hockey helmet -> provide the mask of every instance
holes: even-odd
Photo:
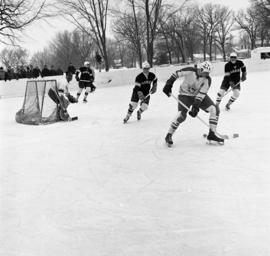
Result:
[[[150,69],[150,64],[146,61],[142,63],[142,68],[145,69]]]
[[[203,62],[198,64],[198,68],[202,74],[202,72],[210,73],[211,71],[211,63],[207,61],[205,61]]]
[[[90,65],[90,62],[89,61],[85,61],[84,64],[84,66],[86,66]]]
[[[233,51],[230,55],[230,58],[237,58],[237,54],[234,52]]]

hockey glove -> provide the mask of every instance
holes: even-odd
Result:
[[[140,100],[144,100],[145,98],[145,97],[142,92],[143,91],[137,91],[138,96]]]
[[[199,111],[199,108],[195,106],[192,106],[191,111],[190,109],[189,114],[190,116],[195,118],[197,115]]]
[[[247,79],[246,76],[246,72],[242,72],[241,82],[242,80],[242,82],[246,80]]]
[[[195,100],[190,111],[189,110],[189,114],[190,116],[195,118],[197,115],[199,111],[199,107],[201,103],[201,101],[197,99],[195,99]]]
[[[230,88],[231,86],[233,88],[235,85],[236,84],[232,81],[229,81]]]

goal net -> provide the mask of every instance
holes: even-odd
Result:
[[[48,92],[50,88],[57,89],[57,84],[56,80],[29,80],[26,85],[25,94],[22,108],[16,114],[16,118],[15,118],[18,123],[29,124],[35,125],[53,123],[59,120],[57,112],[57,104],[48,96]]]

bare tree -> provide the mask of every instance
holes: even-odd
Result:
[[[198,32],[202,40],[203,48],[203,52],[204,60],[206,60],[207,45],[209,37],[210,32],[209,29],[208,24],[207,17],[205,13],[203,8],[198,8],[195,10],[196,22],[198,30]]]
[[[96,46],[92,38],[87,34],[77,30],[70,32],[66,31],[58,33],[50,45],[54,55],[55,65],[62,68],[62,69],[66,69],[70,62],[71,62],[76,66],[82,65],[86,59],[90,60],[92,54],[95,52]]]
[[[256,8],[259,8],[262,13],[263,11],[263,13],[268,20],[269,23],[268,24],[270,23],[270,0],[251,0],[253,4]]]
[[[26,49],[18,47],[19,48],[11,49],[5,48],[1,51],[0,55],[1,61],[4,65],[6,68],[11,67],[15,68],[15,67],[19,66],[23,66],[27,64],[29,54],[28,53]]]
[[[133,46],[136,52],[138,59],[140,68],[142,65],[142,58],[143,60],[142,52],[142,48],[145,26],[145,22],[141,13],[136,11],[135,2],[134,0],[128,0],[128,4],[131,10],[130,12],[125,11],[116,19],[113,25],[113,30],[116,35],[122,39],[127,41],[131,43]]]
[[[145,11],[146,23],[146,47],[147,59],[150,64],[151,67],[153,63],[154,49],[154,42],[156,38],[157,33],[157,29],[160,13],[160,12],[162,5],[162,0],[144,0],[145,5],[144,7]]]
[[[78,66],[82,64],[86,59],[88,59],[94,62],[94,58],[93,56],[95,52],[98,47],[95,42],[94,38],[87,33],[83,32],[85,31],[74,30],[72,33],[72,49],[73,55],[72,61],[74,65]]]
[[[252,0],[251,3],[252,3],[252,7],[257,13],[257,17],[259,25],[258,32],[258,38],[259,36],[261,42],[260,45],[260,46],[269,45],[270,39],[270,0]]]
[[[218,47],[221,51],[223,56],[223,60],[226,61],[226,46],[229,42],[230,38],[230,33],[232,29],[232,27],[234,23],[234,17],[232,12],[228,7],[222,6],[224,7],[220,7],[217,12],[219,18],[216,30],[216,42]]]
[[[77,67],[83,64],[83,62],[87,59],[94,62],[94,58],[93,56],[97,48],[97,47],[93,39],[89,35],[78,30],[75,30],[70,32],[68,31],[59,32],[48,46],[41,52],[34,54],[31,60],[31,64],[43,67],[45,64],[50,66],[52,65],[60,68],[65,70],[71,61],[76,67]]]
[[[108,71],[109,67],[107,51],[106,34],[107,27],[108,7],[109,0],[60,0],[61,8],[71,19],[71,22],[75,24],[80,30],[90,35],[90,36],[94,36],[96,43],[103,57],[105,64],[105,70]]]
[[[34,66],[38,66],[41,70],[45,65],[50,66],[54,65],[54,58],[53,51],[50,46],[48,47],[46,47],[43,51],[37,52],[33,55],[30,61],[30,63]]]
[[[47,17],[53,16],[52,13],[46,12],[48,5],[46,5],[46,0],[43,0],[41,3],[33,0],[0,0],[0,42],[5,44],[14,43],[19,40],[17,32],[22,32],[24,29],[35,21]]]
[[[243,10],[239,11],[236,17],[236,21],[241,29],[245,31],[246,31],[249,36],[251,43],[251,49],[254,49],[256,46],[256,41],[258,34],[259,27],[260,25],[258,21],[258,14],[257,10],[251,7],[244,12]]]

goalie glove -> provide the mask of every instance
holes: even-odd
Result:
[[[140,100],[144,100],[145,98],[144,93],[143,95],[142,91],[137,91],[137,94]]]

